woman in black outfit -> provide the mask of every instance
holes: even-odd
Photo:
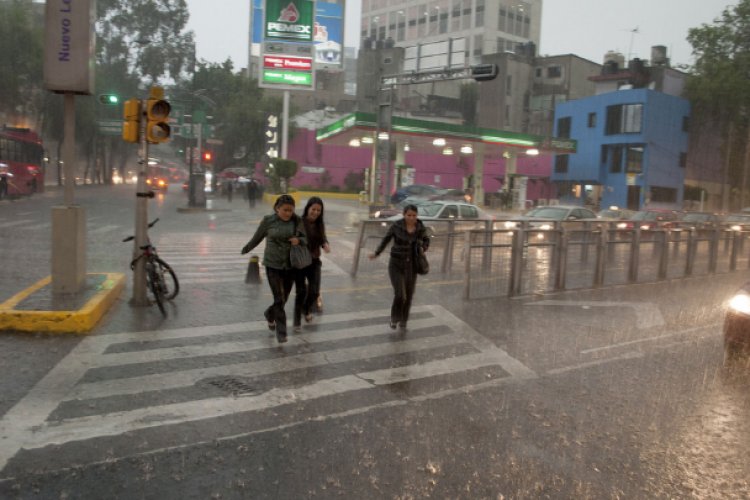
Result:
[[[320,293],[321,271],[322,264],[320,259],[321,249],[327,253],[331,250],[326,235],[324,219],[324,206],[321,198],[313,196],[308,201],[304,209],[302,217],[309,249],[312,256],[312,263],[307,267],[298,271],[296,283],[296,291],[294,315],[294,328],[296,332],[301,330],[301,318],[303,314],[307,323],[312,322],[312,308],[317,303]]]
[[[424,225],[418,218],[418,214],[416,205],[408,204],[403,211],[403,219],[394,222],[390,227],[375,251],[368,258],[373,259],[377,258],[391,240],[393,240],[388,268],[389,277],[394,291],[394,297],[391,310],[390,328],[394,329],[398,326],[405,331],[409,315],[412,299],[415,289],[417,275],[415,262],[419,247],[426,252],[429,247],[430,241]]]

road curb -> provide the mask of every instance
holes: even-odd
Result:
[[[10,330],[28,332],[73,333],[77,334],[89,332],[112,305],[124,288],[125,282],[125,275],[121,273],[89,273],[89,276],[97,275],[104,276],[104,280],[90,299],[79,310],[64,310],[48,311],[15,309],[21,302],[51,283],[51,276],[46,277],[30,287],[20,292],[0,305],[0,331]]]

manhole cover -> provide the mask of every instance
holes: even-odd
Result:
[[[265,392],[260,388],[250,384],[244,380],[232,377],[223,377],[204,381],[204,383],[216,387],[229,394],[237,396],[256,395]]]

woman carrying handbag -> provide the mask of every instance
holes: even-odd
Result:
[[[389,242],[393,241],[390,252],[388,271],[394,294],[391,310],[390,327],[394,329],[399,328],[406,330],[412,300],[415,289],[417,276],[417,260],[419,251],[425,252],[429,249],[430,240],[424,225],[418,218],[417,206],[410,204],[403,209],[403,218],[392,224],[378,246],[374,253],[370,254],[369,259],[375,259],[381,254]]]

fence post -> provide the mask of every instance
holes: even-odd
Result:
[[[591,228],[591,224],[589,221],[585,221],[583,225],[583,237],[581,253],[581,262],[584,263],[588,262],[589,246],[589,235]]]
[[[557,291],[565,289],[566,275],[568,240],[568,233],[561,227],[557,227],[555,231],[557,235],[555,249],[555,256],[554,260],[555,264],[555,280],[554,289]]]
[[[718,257],[719,237],[719,228],[714,228],[711,233],[711,237],[709,251],[709,273],[714,274],[716,273]]]
[[[628,282],[631,283],[636,283],[638,278],[639,258],[640,253],[641,231],[640,227],[636,226],[633,231],[633,235],[631,243],[631,253],[629,261]]]
[[[596,255],[595,270],[593,282],[593,287],[599,287],[603,285],[604,281],[604,276],[607,256],[608,244],[608,226],[601,226],[598,236],[596,247]]]
[[[691,276],[692,274],[695,254],[695,230],[691,228],[688,232],[686,255],[685,276]]]
[[[356,276],[358,269],[361,248],[364,238],[365,230],[368,221],[363,220],[360,224],[360,228],[359,235],[354,251],[351,273],[352,277]]]
[[[451,219],[448,223],[448,230],[443,257],[441,265],[441,272],[444,273],[450,269],[452,261],[453,255],[453,242],[455,227],[455,222]]]
[[[469,300],[470,298],[471,276],[471,231],[465,231],[464,236],[464,299]]]
[[[523,261],[523,255],[526,233],[523,223],[518,228],[513,230],[513,235],[511,247],[511,262],[509,286],[508,295],[511,297],[520,295],[521,291],[521,285]]]
[[[483,269],[489,272],[491,268],[492,254],[492,250],[491,246],[492,240],[492,236],[491,232],[486,231],[486,223],[485,225],[485,230],[483,240],[484,240],[483,259]]]
[[[669,243],[669,237],[671,233],[668,229],[662,229],[661,251],[659,255],[658,270],[657,280],[665,280],[667,276],[668,263]]]
[[[737,265],[737,260],[739,251],[740,235],[738,231],[732,231],[730,261],[730,271],[736,271]]]
[[[673,255],[674,257],[678,257],[681,244],[681,237],[683,230],[680,228],[676,228],[674,231],[675,235],[673,249]]]

